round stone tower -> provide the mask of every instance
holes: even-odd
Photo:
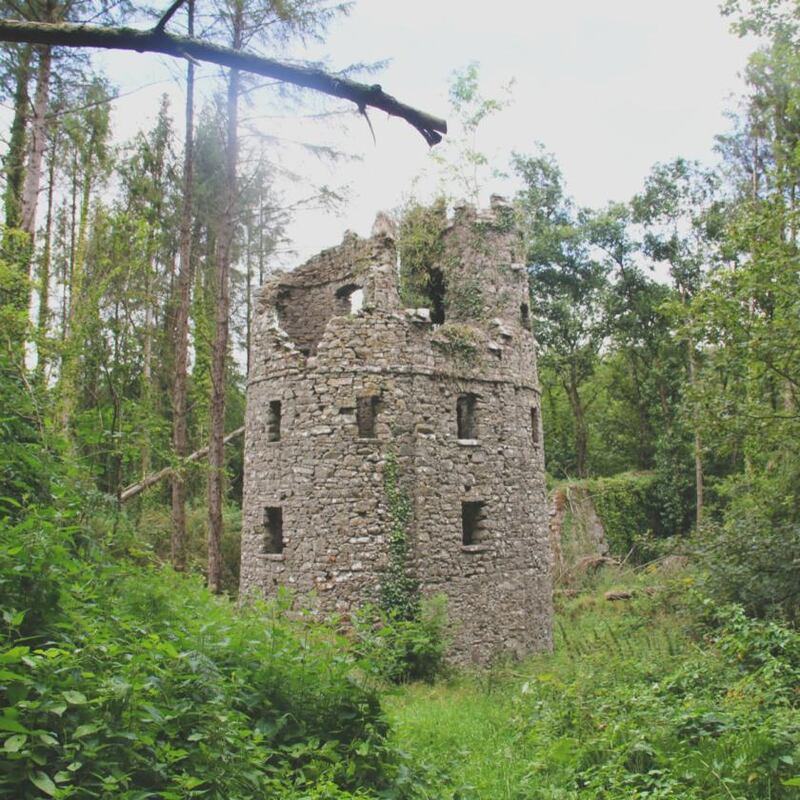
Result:
[[[527,277],[510,208],[496,197],[489,211],[460,208],[442,232],[439,261],[431,272],[442,276],[441,292],[434,309],[406,309],[400,304],[396,250],[390,226],[382,224],[370,240],[347,234],[341,246],[325,251],[292,272],[275,276],[262,290],[255,322],[247,397],[241,591],[271,595],[282,585],[293,591],[301,605],[326,613],[346,613],[377,598],[397,517],[385,490],[388,464],[412,510],[407,524],[408,568],[425,594],[446,594],[453,635],[453,657],[462,662],[485,663],[501,653],[525,654],[551,645],[551,562],[547,533],[543,454],[534,340],[530,330]]]

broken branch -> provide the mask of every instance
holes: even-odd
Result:
[[[329,74],[320,69],[293,65],[191,38],[169,34],[158,25],[149,31],[123,27],[92,26],[69,23],[46,23],[11,20],[0,20],[0,41],[29,43],[68,47],[85,47],[159,53],[173,57],[193,59],[257,74],[352,102],[360,109],[369,106],[403,119],[417,129],[430,146],[437,144],[447,132],[447,122],[405,104],[383,91],[380,85],[369,85]]]
[[[120,503],[126,502],[170,475],[179,467],[173,465],[164,468],[154,473],[151,473],[138,483],[131,485],[122,490],[119,496]],[[183,464],[196,462],[207,455],[209,450],[209,446],[205,446],[192,453],[182,460]],[[223,440],[223,444],[227,444],[228,442],[244,433],[245,428],[243,426],[226,435]]]
[[[186,0],[174,0],[174,1],[162,16],[154,27],[154,31],[163,31],[171,18],[183,4]]]

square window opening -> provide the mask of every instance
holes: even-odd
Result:
[[[264,554],[281,554],[284,549],[282,507],[266,507],[264,514],[264,523],[265,531],[263,547]]]
[[[486,536],[485,521],[485,503],[482,501],[466,501],[462,503],[462,545],[468,546],[482,544],[485,540]]]
[[[269,406],[267,420],[267,441],[272,442],[280,441],[281,435],[281,400],[270,401]]]
[[[457,421],[458,439],[466,440],[478,438],[477,433],[476,413],[477,397],[472,394],[466,394],[460,396],[457,401]]]
[[[335,314],[342,315],[356,314],[362,309],[364,302],[364,292],[362,288],[355,284],[348,284],[337,290],[335,294]]]
[[[358,432],[359,438],[376,438],[376,426],[378,410],[379,397],[375,395],[360,397],[357,400],[356,412]]]

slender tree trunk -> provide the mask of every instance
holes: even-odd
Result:
[[[153,263],[149,255],[152,244],[148,241],[148,256],[145,260],[145,314],[143,336],[143,358],[141,383],[142,391],[142,402],[147,420],[152,417],[152,362],[153,340],[153,299],[152,295]],[[141,475],[147,475],[151,470],[151,449],[150,438],[147,434],[142,440],[141,447]],[[152,238],[152,230],[149,238]]]
[[[28,164],[25,174],[21,208],[21,226],[28,234],[32,244],[34,239],[36,227],[36,215],[41,178],[41,168],[47,137],[47,115],[49,96],[52,56],[50,46],[37,47],[38,55],[37,81],[35,90],[31,128],[31,143]]]
[[[183,202],[180,221],[179,266],[177,285],[178,298],[175,322],[175,377],[173,387],[173,443],[175,455],[182,459],[188,451],[187,408],[188,339],[192,272],[191,263],[193,188],[194,71],[194,64],[187,60],[187,89],[185,113],[185,136],[183,178]],[[185,509],[186,495],[185,476],[181,470],[176,470],[172,476],[172,521],[171,560],[175,569],[184,570],[186,566],[186,518]],[[189,0],[188,7],[189,36],[193,36],[194,2]]]
[[[208,498],[209,525],[208,534],[208,584],[211,591],[217,593],[221,591],[222,568],[221,543],[223,530],[224,452],[225,377],[228,342],[230,290],[229,277],[235,235],[237,196],[238,116],[239,72],[231,69],[228,82],[227,99],[226,184],[223,214],[216,261],[216,325],[212,350]],[[241,28],[241,7],[237,4],[234,22],[234,46],[239,47],[239,32]]]
[[[695,472],[696,504],[696,527],[699,531],[702,522],[704,503],[704,477],[702,455],[702,443],[696,419],[694,425],[694,450]],[[687,342],[689,379],[690,385],[694,388],[696,384],[696,360],[693,340],[690,338]]]
[[[49,293],[52,251],[53,208],[54,202],[56,160],[58,152],[58,139],[54,131],[48,161],[48,179],[47,210],[45,230],[45,239],[39,269],[39,304],[37,326],[37,379],[41,386],[45,384],[47,377],[48,356],[47,339],[49,319]]]
[[[76,240],[70,274],[69,300],[60,381],[61,412],[60,421],[62,431],[67,432],[77,405],[78,383],[78,355],[82,345],[80,339],[87,314],[82,305],[84,301],[85,263],[88,235],[89,215],[93,182],[93,168],[91,156],[89,156],[84,174]],[[89,154],[94,149],[95,138],[93,134],[88,142]]]
[[[11,126],[8,148],[4,163],[6,181],[5,196],[5,223],[8,228],[19,228],[21,224],[21,200],[25,169],[26,144],[30,109],[29,86],[32,55],[32,46],[24,45],[18,50],[15,74],[14,114]]]
[[[581,479],[588,477],[588,435],[585,418],[585,410],[580,397],[576,381],[572,378],[569,382],[565,382],[564,387],[566,391],[573,415],[575,427],[574,438],[577,477]]]
[[[251,249],[252,225],[249,225],[247,231],[246,256],[246,285],[245,290],[246,312],[246,374],[249,375],[251,362],[251,346],[252,304],[252,276]]]
[[[700,434],[696,410],[693,414],[694,442],[695,480],[696,500],[696,516],[695,525],[699,531],[702,522],[704,502],[704,479],[702,455],[702,442]],[[694,340],[690,335],[687,339],[687,360],[689,384],[693,390],[696,386],[696,358]],[[689,301],[688,292],[685,287],[680,287],[681,302],[687,307]]]

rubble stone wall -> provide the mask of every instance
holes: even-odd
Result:
[[[341,246],[324,252],[293,272],[275,277],[262,291],[255,325],[247,403],[241,591],[272,595],[280,585],[293,589],[302,604],[324,613],[347,613],[376,598],[387,556],[391,521],[384,490],[384,466],[390,456],[397,462],[400,484],[412,502],[409,566],[426,594],[445,593],[454,631],[453,657],[463,662],[485,663],[502,652],[521,654],[551,646],[551,570],[534,342],[527,323],[527,277],[519,258],[519,240],[502,202],[487,212],[462,209],[443,233],[447,289],[445,324],[433,327],[425,310],[400,308],[394,240],[385,232],[365,241],[349,234]],[[278,508],[282,516],[280,553],[270,544],[268,510]],[[469,438],[459,438],[457,405],[464,396],[470,398]],[[363,307],[353,314],[342,299],[355,286],[363,291]],[[374,413],[374,428],[359,432],[359,400]],[[269,418],[280,401],[280,439]]]

